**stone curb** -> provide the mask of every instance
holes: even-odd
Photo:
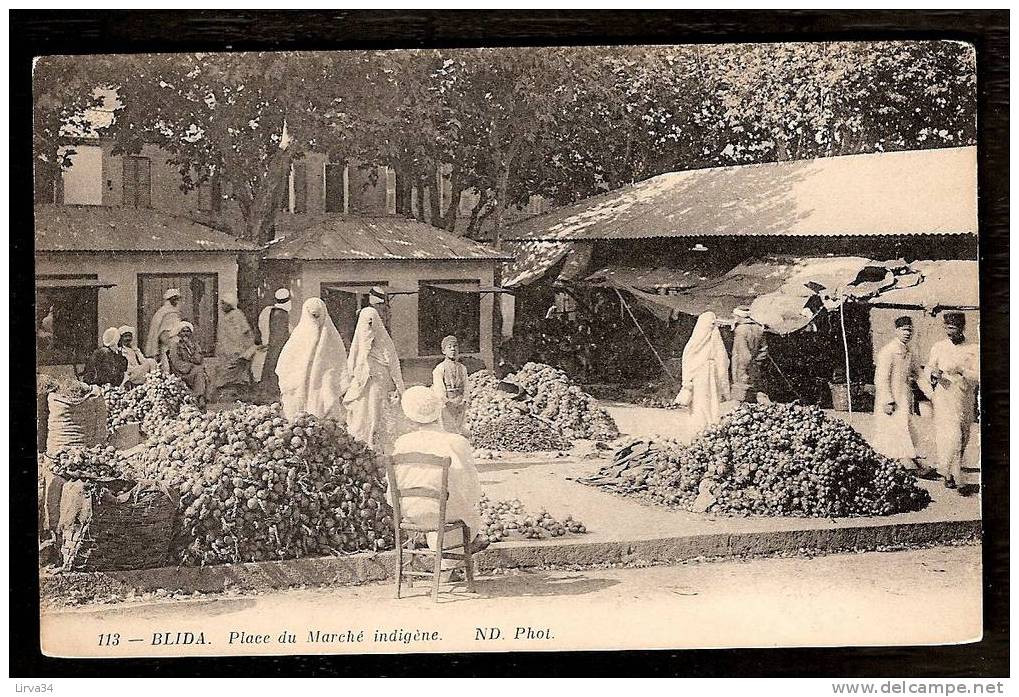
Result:
[[[557,566],[591,566],[615,563],[651,564],[683,561],[700,557],[742,557],[806,550],[827,552],[873,550],[884,546],[941,543],[980,538],[980,520],[962,520],[816,529],[805,529],[742,533],[717,533],[646,540],[597,542],[561,541],[538,543],[518,542],[491,547],[474,558],[479,570]],[[41,578],[42,596],[64,596],[77,587],[100,587],[119,594],[133,593],[216,593],[228,590],[247,591],[279,590],[302,586],[355,585],[392,578],[395,556],[391,551],[383,553],[198,567],[169,567],[124,571],[60,573]]]

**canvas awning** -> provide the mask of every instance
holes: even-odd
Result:
[[[88,288],[103,289],[115,287],[116,283],[102,282],[95,279],[80,279],[36,278],[35,282],[36,288]]]
[[[904,261],[875,261],[860,257],[769,257],[749,260],[724,273],[693,283],[694,278],[687,272],[679,272],[670,280],[663,268],[638,274],[613,274],[611,284],[626,291],[662,320],[668,318],[673,311],[694,315],[710,311],[722,318],[730,317],[735,306],[750,305],[752,317],[772,331],[783,334],[803,328],[821,308],[835,304],[845,297],[866,298],[902,284],[918,283],[918,275],[910,273]],[[671,292],[649,292],[648,281],[670,282]]]
[[[482,294],[491,293],[511,293],[512,291],[505,288],[492,286],[481,286],[469,283],[439,282],[428,282],[421,285],[455,292],[468,293],[478,293]]]
[[[594,285],[616,287],[622,289],[634,288],[648,292],[663,290],[673,290],[688,289],[706,281],[710,276],[704,272],[692,269],[682,269],[663,267],[648,268],[634,267],[605,267],[588,276],[585,280]]]
[[[947,260],[931,261],[915,261],[909,266],[919,275],[919,283],[911,287],[900,287],[890,290],[871,300],[871,304],[876,307],[907,309],[923,309],[933,314],[942,310],[972,310],[979,309],[979,277],[978,262],[971,260]]]

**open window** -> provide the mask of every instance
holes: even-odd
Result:
[[[113,285],[100,283],[96,275],[54,275],[36,278],[36,301],[35,326],[37,349],[37,359],[40,365],[71,365],[82,364],[97,345],[98,327],[98,292]]]
[[[182,319],[192,323],[195,328],[195,339],[206,355],[212,355],[216,345],[218,318],[218,275],[214,273],[152,273],[138,275],[138,305],[137,328],[139,333],[135,346],[145,346],[150,321],[158,308],[164,303],[163,296],[166,290],[173,288],[180,290],[181,298],[179,306]]]
[[[456,336],[463,353],[476,353],[480,351],[480,301],[482,289],[478,280],[455,280],[421,281],[418,299],[418,355],[437,355],[441,353],[441,340],[448,335]]]

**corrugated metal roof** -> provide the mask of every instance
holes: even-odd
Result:
[[[505,248],[513,253],[514,260],[504,264],[502,272],[502,285],[509,288],[528,285],[545,275],[554,265],[563,260],[566,255],[570,253],[574,245],[569,242],[524,241],[505,243]]]
[[[847,236],[977,233],[977,190],[976,147],[965,147],[846,156],[786,162],[682,171],[664,174],[515,224],[504,233],[505,240],[531,240],[632,239],[657,237],[741,236],[746,235]]]
[[[267,259],[319,260],[507,260],[511,256],[476,242],[413,219],[392,216],[378,217],[332,215],[312,223],[301,231],[271,244]]]
[[[35,248],[41,252],[75,252],[98,251],[151,252],[186,251],[217,252],[233,252],[257,249],[253,245],[190,219],[172,215],[152,209],[78,205],[54,205],[40,204],[35,206]]]

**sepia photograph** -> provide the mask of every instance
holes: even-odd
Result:
[[[984,635],[981,320],[978,205],[978,51],[965,40],[810,41],[63,54],[34,57],[31,80],[37,455],[39,644],[44,656],[67,659],[773,648],[942,646],[979,642]]]

